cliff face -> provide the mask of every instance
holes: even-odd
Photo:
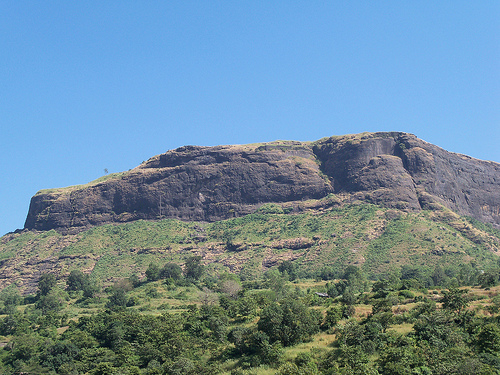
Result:
[[[462,215],[471,216],[481,221],[500,226],[500,163],[479,160],[463,155],[448,152],[438,147],[423,141],[411,134],[403,133],[372,133],[341,137],[333,137],[325,141],[318,142],[314,147],[315,153],[322,162],[322,169],[331,179],[335,192],[345,192],[355,196],[359,199],[399,208],[416,209],[431,207],[433,203],[439,203]]]
[[[86,185],[39,192],[32,198],[25,228],[41,230],[57,229],[65,231],[113,222],[121,222],[143,219],[176,218],[184,220],[213,221],[251,213],[265,203],[284,203],[297,208],[302,200],[323,198],[332,193],[337,194],[345,201],[363,200],[401,209],[418,210],[440,203],[458,213],[500,226],[500,164],[478,160],[462,155],[451,153],[423,141],[410,134],[409,133],[367,133],[329,138],[310,143],[280,141],[259,145],[205,147],[187,146],[154,157],[131,171]]]

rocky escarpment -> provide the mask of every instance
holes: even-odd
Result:
[[[500,163],[483,161],[459,154],[448,152],[436,146],[423,141],[411,134],[403,133],[372,133],[352,136],[334,137],[318,142],[314,147],[315,153],[322,162],[323,170],[330,178],[336,193],[344,191],[359,198],[388,206],[413,209],[431,208],[436,204],[444,205],[459,214],[473,217],[478,220],[500,226]]]
[[[467,215],[500,227],[500,164],[479,160],[466,156],[448,152],[406,133],[392,132],[388,133],[371,133],[334,137],[306,143],[280,141],[257,145],[204,147],[190,146],[182,147],[154,157],[128,172],[109,176],[87,185],[38,192],[32,199],[25,228],[41,230],[57,229],[62,231],[76,230],[111,222],[123,222],[141,219],[175,218],[184,220],[213,221],[252,213],[264,203],[281,203],[298,208],[301,201],[326,197],[330,194],[337,194],[343,201],[362,200],[406,210],[418,210],[438,204],[443,205],[462,215]]]

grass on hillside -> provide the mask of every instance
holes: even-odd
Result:
[[[119,179],[128,174],[128,170],[127,172],[120,172],[107,174],[85,184],[66,186],[68,187],[57,188],[43,189],[37,192],[36,195],[56,193],[62,193],[66,194],[74,191],[79,190],[102,183],[109,180],[115,179]]]
[[[339,274],[349,264],[359,266],[372,278],[398,271],[402,266],[418,266],[430,274],[436,265],[456,267],[472,262],[485,269],[498,260],[489,243],[476,243],[448,223],[439,221],[427,212],[413,213],[385,209],[371,204],[362,203],[339,207],[335,206],[322,211],[310,210],[299,213],[285,213],[285,209],[277,205],[266,205],[259,212],[241,217],[212,223],[185,222],[169,219],[158,221],[138,221],[121,224],[111,224],[95,227],[78,234],[61,235],[55,231],[41,232],[26,232],[4,236],[0,242],[0,256],[4,269],[10,269],[10,280],[5,280],[3,286],[9,281],[20,283],[31,277],[36,282],[38,268],[46,262],[57,261],[59,274],[64,277],[74,268],[91,274],[94,279],[111,283],[113,279],[135,275],[142,276],[151,262],[162,264],[174,262],[182,266],[186,258],[193,255],[202,255],[203,262],[212,273],[235,272],[245,279],[255,278],[285,260],[292,260],[297,267],[301,276],[318,276],[326,267]]]

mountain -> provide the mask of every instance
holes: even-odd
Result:
[[[128,222],[140,219],[150,220],[173,218],[188,221],[205,221],[212,222],[245,215],[256,211],[264,203],[288,204],[296,211],[301,202],[308,199],[320,199],[334,193],[341,202],[363,201],[408,211],[417,211],[437,205],[442,205],[457,213],[500,227],[500,164],[449,152],[419,139],[412,134],[397,132],[383,133],[366,133],[326,138],[313,142],[280,141],[262,144],[208,147],[185,146],[154,157],[128,172],[109,175],[85,185],[39,191],[31,200],[25,228],[45,231],[55,229],[61,232],[73,233],[97,225]]]
[[[24,293],[34,292],[41,273],[52,272],[63,279],[74,269],[81,270],[106,283],[135,274],[142,278],[150,262],[161,265],[171,261],[181,265],[192,255],[200,256],[210,276],[232,271],[245,279],[252,279],[284,261],[292,261],[300,276],[316,277],[326,272],[330,275],[340,274],[349,264],[359,267],[371,278],[413,267],[428,277],[438,265],[451,277],[458,277],[472,267],[478,272],[497,265],[500,253],[500,164],[449,152],[425,142],[408,133],[367,133],[326,138],[313,142],[278,141],[260,144],[207,147],[185,146],[154,157],[129,171],[105,176],[85,185],[39,191],[32,199],[24,230],[0,237],[0,288],[15,282]]]

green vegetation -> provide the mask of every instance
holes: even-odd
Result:
[[[360,267],[350,266],[343,269],[341,278],[329,282],[297,279],[290,283],[286,266],[266,271],[262,279],[243,282],[236,275],[225,273],[216,278],[194,257],[190,261],[200,273],[197,279],[185,271],[181,275],[173,262],[157,266],[157,280],[131,278],[117,279],[111,287],[100,288],[91,296],[84,293],[90,282],[86,274],[78,270],[73,270],[64,284],[50,273],[42,275],[37,285],[38,295],[22,298],[15,285],[0,291],[5,314],[0,317],[0,370],[2,374],[133,374],[137,375],[206,374],[234,375],[239,374],[314,374],[500,374],[500,285],[488,289],[473,288],[425,289],[416,280],[411,279],[415,287],[408,287],[408,280],[395,275],[369,283]]]
[[[416,213],[387,209],[364,203],[339,206],[337,197],[331,195],[328,206],[315,200],[301,202],[298,207],[268,203],[251,215],[213,223],[180,222],[176,220],[142,221],[96,227],[77,234],[61,234],[54,231],[10,233],[0,240],[0,259],[6,276],[0,298],[0,374],[136,374],[224,374],[229,375],[308,374],[500,374],[500,265],[498,256],[500,239],[494,228],[441,209]]]
[[[438,264],[451,279],[465,277],[465,265],[484,271],[490,276],[489,270],[498,266],[499,238],[494,236],[494,229],[457,217],[426,211],[415,213],[386,209],[366,203],[341,206],[335,205],[317,211],[313,208],[318,201],[305,201],[302,208],[291,210],[287,205],[269,204],[262,206],[256,213],[228,220],[211,223],[182,222],[170,219],[153,222],[141,220],[124,224],[95,227],[78,234],[62,235],[54,231],[42,232],[23,232],[4,236],[0,244],[0,257],[4,267],[13,266],[8,279],[26,289],[25,279],[31,274],[35,282],[38,276],[37,264],[56,259],[60,269],[59,274],[68,276],[73,269],[91,270],[90,278],[108,283],[117,278],[129,277],[134,274],[144,276],[149,264],[175,263],[184,268],[189,257],[201,257],[200,262],[217,275],[224,272],[237,273],[244,281],[260,277],[265,270],[287,260],[289,276],[329,279],[338,277],[346,265],[357,265],[372,280],[394,273],[408,271],[408,266],[417,272],[424,285],[429,285],[432,272]],[[489,282],[484,275],[484,285],[495,283],[494,273]],[[27,262],[34,257],[39,260],[34,265]]]
[[[86,184],[76,185],[61,188],[45,189],[38,191],[37,194],[60,193],[67,193],[78,190],[88,187],[93,186],[106,181],[113,179],[119,179],[129,173],[127,172],[119,172],[107,174],[103,176]]]

